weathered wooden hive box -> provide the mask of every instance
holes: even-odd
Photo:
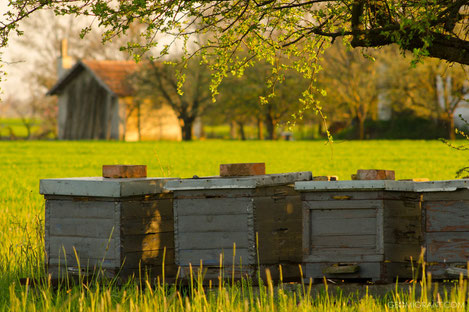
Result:
[[[163,188],[168,179],[162,178],[140,178],[118,179],[96,178],[69,178],[67,179],[44,179],[40,181],[40,192],[45,198],[45,238],[46,260],[50,274],[59,277],[67,273],[88,275],[97,274],[98,270],[112,277],[118,275],[126,279],[134,273],[138,279],[139,269],[142,274],[147,270],[149,276],[161,275],[164,255],[165,274],[170,277],[175,275],[174,256],[172,195]]]
[[[414,191],[422,196],[423,204],[423,215],[425,223],[425,228],[424,239],[426,251],[427,271],[432,273],[433,277],[438,279],[445,278],[457,278],[461,272],[467,276],[467,264],[469,260],[469,180],[453,180],[449,181],[438,181],[415,183]]]
[[[320,279],[324,277],[344,279],[368,279],[386,282],[392,281],[396,278],[412,278],[411,259],[417,260],[421,250],[423,235],[419,195],[413,192],[413,182],[389,181],[380,181],[367,181],[297,182],[294,187],[302,193],[303,211],[303,261],[306,278]]]
[[[311,172],[296,172],[294,173],[276,174],[231,178],[214,177],[194,179],[185,179],[168,182],[166,187],[174,192],[174,200],[176,264],[181,267],[181,277],[187,277],[189,273],[189,265],[196,272],[201,263],[206,271],[205,280],[217,279],[221,273],[230,278],[235,271],[235,277],[246,276],[255,277],[258,267],[262,276],[268,267],[274,280],[279,278],[279,265],[282,265],[283,280],[299,278],[299,265],[301,261],[301,233],[302,216],[300,195],[293,188],[294,181],[309,180],[313,177]],[[219,269],[221,261],[224,269]]]

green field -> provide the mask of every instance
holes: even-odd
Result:
[[[260,295],[253,295],[252,290],[244,292],[243,288],[226,288],[224,296],[194,292],[188,297],[181,296],[174,290],[163,288],[147,288],[143,292],[137,283],[121,288],[104,289],[94,286],[89,288],[76,286],[72,288],[55,291],[46,286],[29,289],[18,284],[18,279],[24,277],[36,277],[42,274],[43,258],[43,198],[38,194],[40,178],[100,176],[102,164],[147,164],[149,176],[184,177],[217,175],[219,163],[246,162],[265,162],[268,174],[295,171],[312,171],[314,175],[338,175],[341,180],[348,180],[357,169],[377,168],[395,170],[397,179],[408,178],[453,179],[457,169],[467,165],[469,152],[457,151],[438,141],[365,141],[336,142],[331,146],[319,141],[286,142],[248,141],[145,142],[139,143],[105,142],[76,142],[0,141],[0,208],[2,213],[0,217],[0,310],[30,310],[34,308],[41,310],[113,310],[118,306],[122,309],[158,310],[166,307],[170,310],[178,310],[189,306],[198,311],[236,310],[241,311],[249,310],[268,311],[275,309],[298,310],[354,310],[368,311],[373,309],[380,310],[384,308],[383,299],[368,298],[348,302],[349,298],[333,299],[321,297],[314,300],[301,294],[278,294],[274,299],[268,289],[261,288]],[[454,300],[467,300],[467,289],[455,288],[454,296]]]

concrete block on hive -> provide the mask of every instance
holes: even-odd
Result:
[[[229,177],[242,176],[265,175],[265,163],[236,163],[232,164],[220,164],[220,176]]]
[[[357,180],[395,180],[395,172],[392,170],[385,170],[370,169],[366,170],[357,170],[356,179]]]
[[[313,176],[313,181],[339,181],[338,176],[315,176],[314,178]]]
[[[147,178],[147,165],[103,165],[102,174],[104,178]]]

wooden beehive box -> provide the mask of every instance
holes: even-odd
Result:
[[[328,278],[349,279],[370,279],[374,281],[392,281],[397,277],[401,278],[412,278],[412,272],[410,258],[418,259],[423,239],[421,211],[418,194],[412,192],[413,182],[387,181],[343,181],[321,182],[297,182],[294,187],[302,193],[303,211],[303,258],[305,277],[316,279]]]
[[[293,188],[294,181],[309,180],[313,177],[310,172],[291,173],[232,178],[213,177],[196,179],[187,179],[168,182],[166,187],[174,192],[175,240],[175,250],[176,264],[181,267],[181,277],[187,277],[189,273],[189,265],[193,265],[195,273],[200,263],[206,268],[205,280],[217,280],[221,273],[230,278],[234,270],[236,279],[243,275],[254,277],[258,267],[262,276],[268,267],[274,280],[279,278],[279,265],[282,265],[284,280],[299,278],[299,265],[301,261],[301,204],[300,195]],[[220,271],[220,255],[222,255],[222,269]]]
[[[415,183],[414,191],[422,196],[423,204],[423,215],[425,223],[424,244],[426,251],[425,257],[427,264],[426,269],[437,279],[458,278],[460,273],[467,276],[467,264],[469,260],[469,180],[453,180],[449,181],[438,181]]]
[[[90,275],[104,272],[106,276],[113,277],[117,274],[125,279],[132,275],[138,276],[140,267],[143,275],[146,269],[150,277],[160,275],[162,271],[163,255],[165,249],[165,274],[170,277],[175,275],[174,254],[172,194],[162,188],[169,179],[161,178],[115,179],[96,178],[71,178],[67,179],[44,179],[40,181],[40,192],[45,198],[45,238],[46,264],[53,277],[62,277],[66,274]]]

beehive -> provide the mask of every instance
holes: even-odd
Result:
[[[351,279],[370,279],[374,281],[392,281],[397,277],[402,278],[412,278],[411,259],[418,259],[423,239],[421,210],[419,195],[413,192],[413,182],[382,181],[365,181],[297,182],[294,187],[302,193],[303,211],[303,258],[305,277],[316,279],[328,278]]]
[[[53,277],[57,277],[72,274],[90,275],[104,272],[106,276],[114,277],[118,274],[124,278],[134,275],[147,271],[150,276],[161,275],[164,255],[165,273],[169,277],[175,274],[173,228],[172,194],[162,188],[169,179],[161,178],[115,179],[97,178],[70,178],[68,179],[45,179],[40,181],[40,192],[45,198],[45,238],[46,264]]]
[[[436,181],[415,183],[414,191],[422,196],[423,204],[423,216],[425,223],[424,243],[426,250],[427,271],[432,273],[433,277],[438,279],[451,278],[457,278],[461,272],[467,276],[467,263],[469,260],[469,180],[451,180],[449,181]]]
[[[234,272],[236,278],[246,275],[254,278],[258,267],[262,276],[268,267],[274,280],[279,278],[279,265],[282,265],[284,280],[300,278],[298,266],[301,262],[301,204],[300,195],[294,190],[293,182],[312,179],[311,172],[297,172],[291,173],[227,178],[215,177],[179,180],[168,182],[166,187],[174,192],[175,240],[175,250],[176,264],[181,267],[181,277],[187,277],[189,273],[189,266],[192,265],[195,273],[201,263],[206,270],[205,275],[206,281],[212,279],[217,280],[221,273],[230,278]]]

